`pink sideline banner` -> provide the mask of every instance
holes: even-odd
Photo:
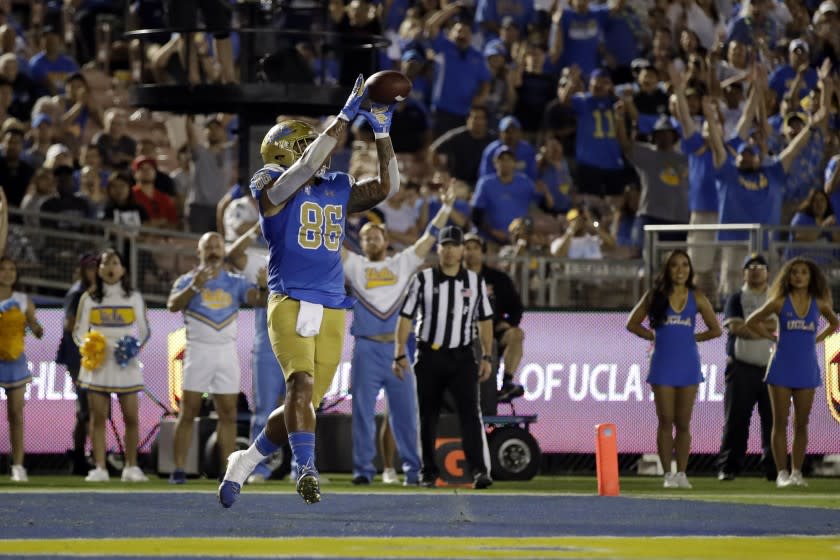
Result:
[[[525,350],[517,380],[527,388],[524,396],[516,401],[517,414],[538,414],[539,420],[530,427],[544,452],[594,453],[594,425],[610,421],[617,425],[619,453],[655,453],[656,418],[650,388],[645,382],[650,345],[624,330],[625,313],[588,313],[526,312],[522,325],[526,333]],[[27,390],[25,412],[25,444],[27,453],[62,453],[72,446],[71,434],[74,422],[75,394],[65,370],[53,362],[61,335],[62,315],[61,310],[38,310],[38,316],[46,331],[42,341],[27,336],[26,352],[34,378]],[[725,357],[725,336],[699,345],[706,380],[700,387],[692,424],[692,452],[717,453],[722,430]],[[183,326],[181,315],[161,310],[149,310],[152,337],[140,355],[148,391],[167,404],[167,334]],[[840,428],[829,412],[823,387],[817,390],[811,419],[809,453],[840,453]],[[341,400],[331,411],[349,414],[351,406],[348,396],[352,343],[348,328],[352,317],[348,314],[347,337],[342,362],[326,399],[328,404]],[[238,353],[242,372],[241,389],[251,398],[250,342],[254,334],[252,311],[240,312]],[[163,411],[147,397],[140,396],[141,439],[152,431]],[[3,410],[0,422],[0,453],[9,453],[8,425]],[[753,452],[759,451],[758,423],[754,416],[749,448]],[[118,402],[114,399],[114,421],[122,427]],[[0,409],[5,409],[5,394],[0,389]],[[499,406],[500,415],[510,412],[506,405]]]

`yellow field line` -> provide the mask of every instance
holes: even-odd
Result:
[[[7,555],[46,556],[56,555],[77,556],[94,554],[104,556],[179,556],[220,557],[224,556],[267,557],[322,557],[397,558],[414,557],[437,558],[507,558],[516,557],[613,559],[620,560],[698,560],[748,558],[758,557],[779,560],[836,560],[840,555],[840,536],[801,537],[779,536],[768,538],[746,537],[590,537],[500,538],[448,538],[414,537],[382,538],[359,537],[343,538],[314,537],[276,538],[193,538],[0,540],[0,557]]]

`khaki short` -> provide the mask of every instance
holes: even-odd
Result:
[[[286,380],[295,372],[304,372],[313,376],[313,389],[312,402],[316,408],[331,385],[335,373],[340,362],[345,332],[345,319],[346,311],[342,309],[325,308],[319,334],[312,337],[302,337],[295,332],[300,305],[299,301],[282,294],[271,294],[267,306],[268,333],[273,351],[282,368]]]

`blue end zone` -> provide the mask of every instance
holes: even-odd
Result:
[[[307,507],[296,494],[244,493],[232,510],[223,510],[212,493],[19,493],[7,492],[0,503],[0,535],[5,538],[281,537],[418,536],[464,537],[583,536],[609,535],[620,536],[719,536],[822,535],[840,533],[840,510],[717,503],[688,500],[664,500],[583,496],[536,496],[433,494],[325,494],[321,504]]]

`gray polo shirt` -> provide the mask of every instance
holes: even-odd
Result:
[[[647,216],[674,223],[689,223],[688,188],[688,161],[685,155],[676,151],[660,151],[650,144],[635,142],[630,153],[626,155],[628,160],[635,168],[639,176],[641,189],[638,215]]]

